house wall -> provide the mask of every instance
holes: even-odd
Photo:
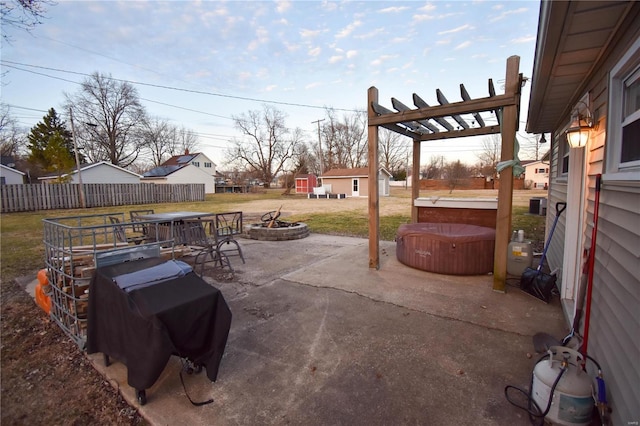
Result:
[[[332,185],[331,193],[342,193],[348,196],[353,196],[352,180],[356,178],[359,180],[359,190],[358,192],[360,197],[368,197],[368,177],[338,177],[334,178],[328,177],[323,177],[323,184],[328,184]],[[379,173],[379,195],[384,196],[390,196],[390,179],[385,173]]]
[[[586,83],[583,93],[589,93],[591,107],[597,123],[592,131],[588,145],[584,150],[586,182],[585,197],[584,247],[590,247],[594,218],[596,174],[604,173],[600,198],[588,347],[588,354],[601,364],[607,386],[609,402],[612,408],[612,424],[626,424],[640,419],[640,369],[637,364],[640,357],[640,280],[640,208],[640,181],[608,181],[605,164],[607,119],[609,90],[609,72],[640,34],[640,26],[631,19],[622,25],[603,64]],[[567,178],[559,176],[558,168],[562,160],[557,142],[553,150],[549,212],[554,202],[567,200]],[[565,230],[565,223],[560,220],[548,257],[550,266],[561,265]],[[547,215],[547,230],[553,216]]]
[[[532,163],[525,165],[525,186],[529,183],[526,181],[531,181],[530,189],[544,189],[548,186],[549,178],[549,164],[540,161]]]
[[[198,168],[209,175],[214,176],[216,175],[216,166],[209,158],[202,154],[200,154],[192,160],[191,165]],[[208,162],[212,167],[205,167]],[[194,162],[198,163],[198,167],[193,164]]]
[[[104,183],[120,184],[121,183],[140,183],[140,178],[134,174],[128,173],[107,165],[102,164],[81,171],[83,184]],[[70,183],[79,183],[77,173],[72,173]]]
[[[3,184],[9,185],[10,184],[24,184],[24,175],[15,170],[8,168],[0,167],[0,175]]]
[[[179,170],[169,175],[164,183],[177,184],[184,184],[188,183],[205,184],[205,194],[211,194],[215,193],[215,178],[197,167],[190,165]]]
[[[323,184],[330,184],[332,188],[331,192],[339,194],[342,193],[348,196],[352,196],[353,193],[352,188],[352,181],[355,177],[348,177],[332,178],[328,177],[323,179]],[[358,177],[359,181],[359,196],[368,196],[368,177]]]

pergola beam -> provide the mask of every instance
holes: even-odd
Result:
[[[375,114],[369,117],[370,125],[379,125],[408,122],[436,118],[448,117],[457,114],[467,114],[475,112],[494,111],[503,107],[511,105],[516,105],[520,98],[513,95],[504,94],[493,97],[482,98],[453,103],[446,105],[436,106],[407,111],[392,112],[381,115]]]
[[[488,126],[480,128],[471,128],[463,130],[448,132],[444,132],[436,134],[424,134],[418,136],[421,141],[427,141],[444,139],[465,137],[472,136],[479,136],[491,134],[496,134],[501,132],[500,126],[497,125],[493,126]]]

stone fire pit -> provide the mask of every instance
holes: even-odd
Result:
[[[280,210],[266,213],[262,217],[262,222],[245,226],[246,235],[251,239],[266,241],[282,241],[299,239],[307,237],[309,234],[308,226],[304,223],[298,222],[288,222],[277,219],[280,215]]]

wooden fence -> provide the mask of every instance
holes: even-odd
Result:
[[[126,205],[166,203],[205,201],[205,189],[204,184],[144,184],[83,184],[87,208]],[[72,209],[81,208],[79,192],[79,184],[16,184],[12,185],[0,185],[1,213],[13,212],[59,209]]]

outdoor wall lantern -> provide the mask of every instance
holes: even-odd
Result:
[[[581,109],[577,106],[573,112],[570,126],[566,131],[568,142],[571,148],[580,148],[586,146],[590,134],[590,130],[593,126],[593,120],[591,112],[586,104],[582,101],[579,103],[584,105],[584,109]]]

